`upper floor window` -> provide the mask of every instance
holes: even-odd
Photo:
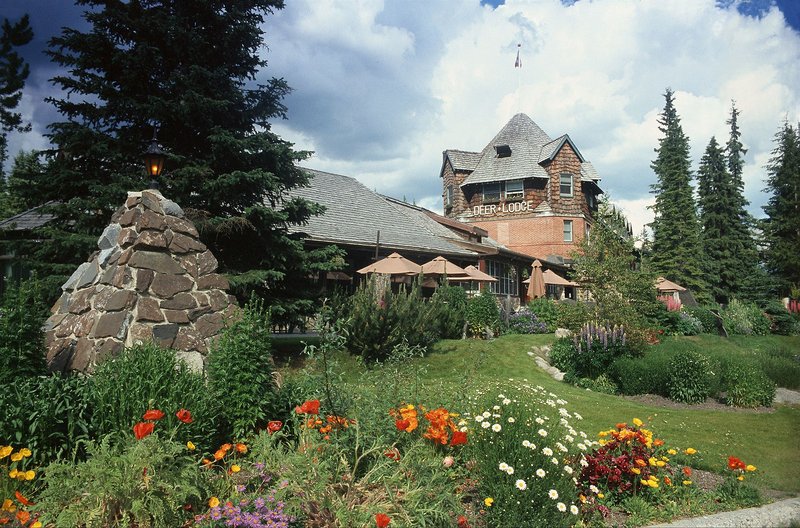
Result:
[[[569,197],[573,196],[573,178],[572,174],[568,173],[562,173],[560,176],[560,195]]]
[[[445,202],[445,206],[452,206],[453,204],[453,184],[449,184],[446,189]]]
[[[483,202],[485,203],[498,202],[500,199],[501,191],[501,187],[500,183],[483,183]]]
[[[597,199],[596,195],[592,192],[591,191],[587,191],[586,193],[586,197],[587,203],[590,209],[595,210],[597,209]]]
[[[510,180],[505,183],[505,199],[520,199],[524,197],[524,188],[522,180]]]
[[[564,238],[564,242],[573,242],[573,220],[564,220],[563,231]]]

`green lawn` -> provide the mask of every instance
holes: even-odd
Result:
[[[636,417],[646,421],[667,444],[680,448],[693,447],[702,455],[701,466],[718,472],[723,468],[729,455],[734,455],[758,467],[761,481],[766,487],[795,494],[800,490],[800,408],[781,406],[771,413],[761,413],[745,410],[677,410],[643,405],[624,398],[587,391],[554,380],[538,367],[527,353],[534,346],[552,342],[553,335],[507,335],[489,342],[473,340],[446,340],[435,345],[427,357],[407,360],[407,367],[416,371],[427,394],[457,393],[466,383],[477,384],[514,378],[525,378],[546,388],[569,402],[569,408],[584,416],[583,429],[590,435]],[[710,335],[686,339],[717,352],[735,349],[739,352],[775,347],[781,347],[800,351],[800,338],[772,336],[761,338],[737,338],[726,340]],[[339,363],[347,380],[357,383],[361,376],[381,376],[381,367],[376,367],[367,373],[359,363],[348,357],[339,357]]]

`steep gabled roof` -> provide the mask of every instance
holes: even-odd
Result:
[[[583,181],[590,180],[597,183],[601,180],[599,175],[594,167],[591,162],[583,161],[581,164],[581,177]]]
[[[539,164],[542,148],[553,140],[526,114],[519,113],[514,116],[482,150],[480,159],[471,175],[466,178],[462,186],[478,183],[491,182],[536,177],[548,178],[547,173]],[[505,157],[498,157],[495,146],[509,145],[512,155]]]
[[[442,169],[444,168],[444,164],[449,159],[454,171],[473,171],[477,165],[481,155],[480,153],[476,152],[463,151],[454,149],[448,149],[443,152],[443,162]]]
[[[543,146],[540,154],[539,163],[552,161],[553,159],[565,144],[568,143],[576,154],[581,162],[584,162],[584,158],[567,134],[562,135],[562,136]]]

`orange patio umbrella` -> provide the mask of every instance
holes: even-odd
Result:
[[[546,296],[545,295],[545,285],[540,261],[538,259],[533,262],[532,272],[528,286],[527,295],[529,299],[534,299]]]
[[[388,256],[361,269],[357,270],[357,273],[362,274],[376,273],[390,275],[415,275],[422,272],[422,266],[419,265],[395,252]]]

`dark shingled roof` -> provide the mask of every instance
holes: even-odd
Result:
[[[443,152],[444,159],[449,159],[454,170],[459,171],[473,171],[476,167],[481,156],[481,153],[464,151],[452,149],[448,149]]]
[[[552,159],[566,142],[571,145],[582,163],[581,176],[599,182],[599,177],[590,163],[586,162],[568,135],[563,135],[553,140],[527,115],[520,113],[514,116],[486,146],[479,155],[479,159],[473,171],[464,181],[461,186],[483,183],[504,181],[535,177],[548,179],[548,174],[541,164]],[[508,145],[512,151],[510,156],[501,157],[497,155],[496,146]],[[444,153],[460,152],[449,150]]]
[[[23,212],[4,220],[0,221],[0,230],[22,231],[34,229],[43,226],[55,218],[55,216],[49,213],[45,213],[40,210],[55,202],[49,202]]]
[[[413,207],[375,193],[353,178],[311,169],[303,168],[313,178],[309,187],[293,189],[288,193],[326,206],[325,214],[310,218],[306,225],[292,228],[293,232],[305,232],[311,241],[367,246],[375,246],[377,231],[380,231],[380,243],[382,247],[400,250],[428,251],[434,253],[454,256],[475,257],[478,253],[463,248],[455,243],[458,236],[423,213],[421,208]]]

